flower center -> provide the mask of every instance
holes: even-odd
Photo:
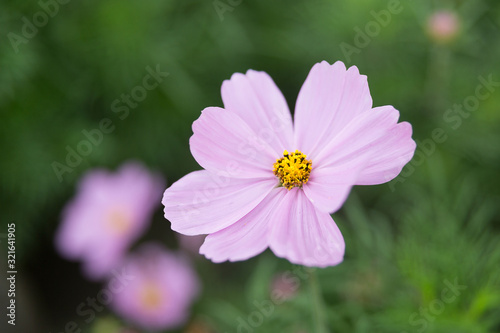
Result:
[[[108,228],[113,232],[120,235],[126,233],[130,229],[132,222],[129,215],[127,211],[118,207],[114,207],[110,209],[107,215],[107,220],[106,220]]]
[[[159,287],[156,283],[150,282],[146,282],[146,284],[141,288],[140,293],[140,300],[145,309],[153,310],[159,307],[162,302],[161,291]]]
[[[311,170],[312,161],[305,158],[308,156],[297,150],[291,153],[285,150],[282,157],[275,162],[273,166],[273,173],[279,178],[281,186],[282,186],[290,190],[294,187],[302,187],[302,185],[308,182]]]

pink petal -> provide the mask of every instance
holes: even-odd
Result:
[[[360,172],[365,164],[363,163],[346,163],[342,165],[316,168],[312,170],[309,180],[303,187],[304,192],[310,201],[321,211],[331,214],[340,209],[347,198],[352,187],[358,178]]]
[[[402,169],[412,158],[416,148],[416,144],[412,139],[412,126],[407,122],[401,122],[390,129],[386,135],[373,144],[370,158],[356,181],[356,185],[373,185],[385,183],[395,178],[400,173]]]
[[[411,137],[411,126],[407,123],[397,123],[399,116],[399,112],[391,106],[382,106],[362,113],[352,121],[335,137],[327,144],[313,162],[319,168],[333,167],[337,168],[346,164],[363,168],[359,169],[359,175],[354,184],[362,185],[384,183],[395,177],[412,157],[415,148],[415,144]]]
[[[204,170],[192,172],[180,179],[165,191],[162,202],[164,206],[165,217],[171,222],[173,230],[187,235],[209,234],[224,229],[239,220],[259,204],[263,199],[277,184],[276,179],[242,179],[219,176]]]
[[[268,247],[268,225],[271,221],[268,216],[274,211],[274,207],[284,198],[287,192],[286,188],[277,188],[272,190],[266,198],[250,212],[237,222],[226,228],[213,234],[207,236],[204,243],[200,249],[200,253],[204,255],[209,259],[216,263],[228,260],[233,261],[245,260],[261,253]]]
[[[339,61],[331,65],[324,61],[313,66],[299,93],[294,117],[295,135],[295,147],[312,158],[321,150],[325,142],[328,142],[344,128],[351,120],[364,111],[371,109],[372,103],[366,76],[360,75],[357,67],[353,66],[346,71],[345,65]]]
[[[291,145],[293,140],[293,131],[291,115],[286,101],[281,92],[269,75],[264,72],[249,70],[246,74],[236,73],[232,75],[231,79],[223,82],[221,90],[222,97],[225,109],[235,113],[249,125],[258,136],[272,147],[277,156],[281,155],[285,149],[291,149]]]
[[[308,266],[323,267],[335,265],[339,264],[343,259],[345,244],[341,233],[329,214],[318,211],[305,195],[300,189],[294,188],[288,192],[283,200],[274,208],[274,214],[269,218],[273,225],[269,240],[271,249],[277,256],[286,258],[293,263]]]
[[[190,139],[191,152],[198,163],[207,170],[216,173],[222,172],[227,173],[230,177],[245,178],[273,177],[273,164],[276,160],[276,155],[271,147],[265,142],[259,139],[256,134],[236,113],[214,107],[210,107],[203,110],[201,116],[193,124],[193,135]]]

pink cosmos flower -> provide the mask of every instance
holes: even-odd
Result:
[[[163,330],[175,328],[185,323],[189,315],[190,305],[199,293],[199,284],[197,276],[189,264],[183,257],[168,251],[158,244],[145,244],[140,247],[137,253],[133,254],[124,261],[124,268],[127,274],[133,277],[125,289],[115,294],[110,304],[111,308],[118,314],[129,321],[147,330]]]
[[[457,15],[451,11],[443,10],[436,12],[429,17],[427,24],[427,28],[430,35],[434,40],[438,42],[443,43],[447,42],[453,39],[457,34],[459,30],[459,19]]]
[[[164,184],[163,179],[158,175],[149,173],[143,166],[137,163],[130,162],[125,164],[115,173],[99,169],[88,172],[80,181],[77,195],[65,208],[62,215],[62,222],[56,234],[56,248],[63,257],[73,260],[83,260],[84,272],[89,278],[94,279],[102,278],[112,270],[117,265],[128,248],[148,227],[153,210],[159,200]]]
[[[199,251],[214,262],[245,260],[260,253],[269,247],[276,255],[297,264],[321,267],[339,264],[343,259],[345,245],[342,235],[330,215],[341,207],[353,185],[372,185],[384,183],[396,177],[407,162],[412,158],[416,145],[411,138],[412,128],[408,122],[398,123],[399,113],[393,106],[373,107],[366,76],[360,74],[355,66],[347,69],[341,61],[332,65],[322,61],[312,68],[298,96],[293,122],[284,97],[267,73],[250,70],[245,74],[236,73],[222,85],[222,98],[225,108],[207,107],[194,123],[190,146],[194,158],[205,170],[192,172],[175,183],[165,191],[163,199],[165,216],[171,223],[173,230],[187,235],[208,234]]]
[[[299,279],[286,272],[276,274],[272,279],[270,286],[270,295],[272,300],[276,303],[281,302],[292,299],[296,296],[300,283]]]

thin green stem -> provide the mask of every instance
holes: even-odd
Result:
[[[427,104],[430,109],[431,115],[437,114],[439,111],[444,110],[447,106],[448,101],[447,97],[449,89],[450,73],[451,52],[446,45],[437,45],[430,49],[427,78],[426,79],[426,96]]]
[[[316,274],[315,269],[311,269],[310,276],[309,275],[311,296],[313,301],[313,311],[314,333],[329,333],[326,325],[324,313],[324,304],[321,293],[321,287],[317,278]]]

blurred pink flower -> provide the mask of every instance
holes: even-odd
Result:
[[[300,285],[300,281],[297,277],[286,272],[284,273],[280,273],[275,275],[272,280],[270,285],[270,289],[271,298],[280,301],[285,301],[294,298]]]
[[[140,237],[148,226],[154,209],[159,202],[164,184],[162,177],[156,174],[152,174],[139,163],[130,162],[125,164],[115,173],[99,169],[88,172],[80,181],[77,195],[65,208],[62,215],[62,222],[56,234],[56,247],[61,255],[67,259],[83,261],[84,272],[90,279],[99,279],[108,274],[119,262],[133,241]]]
[[[236,73],[222,85],[222,97],[225,109],[208,106],[194,123],[190,145],[193,156],[205,170],[192,172],[175,183],[165,191],[163,199],[165,216],[170,222],[173,230],[187,235],[208,234],[199,252],[215,262],[245,260],[262,252],[268,247],[277,255],[297,264],[322,267],[339,264],[343,259],[345,244],[340,231],[329,215],[341,208],[353,185],[372,185],[384,183],[396,177],[413,155],[416,145],[411,138],[412,128],[408,122],[398,123],[399,113],[392,105],[373,108],[366,77],[354,66],[347,70],[342,61],[331,65],[323,61],[312,68],[299,94],[293,121],[284,97],[267,73],[250,70],[245,74]]]
[[[451,40],[458,34],[459,28],[459,20],[456,14],[450,11],[443,10],[433,13],[429,18],[427,25],[428,31],[431,36],[435,41],[440,42],[447,42]]]
[[[163,330],[175,328],[185,323],[189,316],[189,308],[199,292],[199,286],[198,277],[189,264],[182,256],[168,251],[158,244],[145,244],[140,247],[137,252],[129,256],[124,263],[124,270],[133,278],[124,290],[115,294],[111,302],[110,307],[123,318],[147,330]]]

